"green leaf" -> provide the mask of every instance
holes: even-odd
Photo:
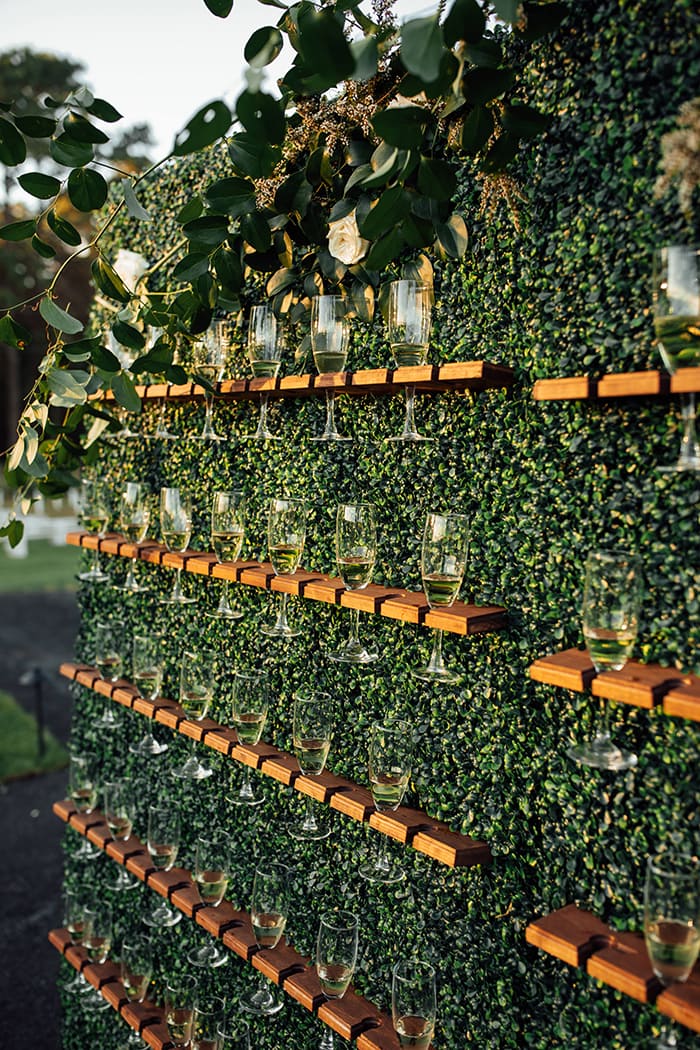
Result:
[[[187,238],[198,245],[216,247],[227,239],[229,232],[229,226],[227,218],[213,215],[206,215],[183,224],[183,233]]]
[[[474,106],[465,119],[463,124],[461,144],[466,153],[473,155],[477,154],[488,141],[494,131],[494,121],[491,111],[482,106]]]
[[[253,247],[256,251],[263,252],[268,250],[271,244],[271,232],[269,224],[265,216],[258,212],[256,212],[243,218],[241,222],[241,235],[245,241]]]
[[[209,258],[208,254],[201,252],[191,252],[184,256],[173,269],[172,276],[176,281],[189,282],[193,280],[207,272],[209,268]]]
[[[15,549],[22,540],[24,533],[24,523],[16,519],[12,519],[7,525],[0,528],[0,536],[7,537],[10,547]]]
[[[442,28],[439,23],[438,13],[427,17],[409,20],[403,24],[401,31],[401,60],[407,71],[429,83],[438,77],[443,56],[445,50],[444,45]]]
[[[466,99],[474,105],[483,105],[505,93],[512,85],[514,81],[514,72],[510,69],[496,69],[476,68],[468,71],[463,78],[463,92]]]
[[[57,215],[52,208],[47,215],[47,223],[56,236],[65,243],[71,246],[76,246],[80,245],[82,239],[78,230],[67,220]]]
[[[16,242],[30,238],[36,233],[36,219],[31,220],[23,220],[10,223],[4,226],[0,227],[0,239]]]
[[[112,390],[118,403],[129,411],[137,413],[141,412],[141,401],[136,391],[134,381],[125,373],[121,371],[112,377],[110,384]]]
[[[129,215],[138,220],[148,222],[152,221],[151,215],[143,206],[138,199],[134,190],[131,180],[125,180],[123,184],[123,189],[124,199]]]
[[[493,0],[493,5],[497,14],[502,20],[511,24],[515,24],[519,19],[520,0]]]
[[[88,143],[79,143],[64,133],[56,138],[52,139],[49,147],[52,158],[59,164],[65,167],[76,168],[81,167],[91,162],[94,158],[94,150],[92,145]]]
[[[450,200],[457,187],[457,180],[452,167],[448,162],[436,159],[421,157],[418,172],[418,188],[422,194],[437,200]]]
[[[271,297],[293,286],[294,285],[298,275],[293,269],[285,268],[281,268],[271,276],[266,285],[266,294]]]
[[[462,257],[466,251],[468,244],[468,232],[464,218],[454,213],[446,223],[437,223],[436,228],[437,240],[446,254],[453,258],[458,259]]]
[[[23,326],[14,320],[9,313],[0,318],[0,341],[21,350],[26,348],[31,343],[31,333]]]
[[[465,50],[466,57],[472,64],[489,68],[496,68],[503,62],[503,54],[501,48],[496,41],[488,39],[484,39],[475,44],[467,44]]]
[[[383,110],[376,113],[372,119],[372,125],[379,136],[390,145],[404,150],[420,146],[423,139],[424,128],[430,118],[430,113],[424,108],[417,106],[402,106]]]
[[[504,107],[501,117],[503,127],[508,131],[521,138],[531,139],[544,132],[550,125],[551,119],[548,115],[544,114],[532,106],[514,101],[513,103]]]
[[[47,296],[43,298],[40,303],[39,310],[41,317],[52,327],[61,332],[68,334],[76,334],[83,330],[83,324],[67,312],[57,306],[55,302]]]
[[[86,119],[75,112],[70,112],[64,123],[64,133],[72,140],[79,143],[102,144],[109,142],[109,136]]]
[[[101,208],[108,196],[108,186],[103,176],[97,171],[87,168],[77,168],[70,172],[67,183],[67,192],[72,204],[80,211],[87,212]]]
[[[505,130],[498,138],[491,147],[486,156],[482,165],[483,170],[489,172],[495,172],[504,170],[513,159],[518,151],[519,139],[514,135]]]
[[[283,105],[272,96],[262,92],[243,91],[238,99],[236,106],[236,113],[241,123],[249,134],[271,145],[281,145],[284,140],[286,131],[286,120]]]
[[[18,177],[18,182],[24,191],[31,195],[40,199],[48,199],[57,195],[61,188],[61,182],[52,176],[39,172],[29,172]]]
[[[112,332],[117,341],[122,345],[133,350],[141,350],[145,345],[145,339],[141,331],[133,326],[123,321],[116,321],[112,327]]]
[[[229,155],[237,171],[246,176],[253,178],[267,177],[271,174],[281,157],[280,147],[273,147],[249,134],[242,132],[233,136],[228,143]]]
[[[131,366],[131,372],[137,375],[144,372],[161,373],[172,364],[172,360],[175,350],[174,346],[166,341],[162,341],[145,355],[136,359]]]
[[[354,71],[355,61],[344,33],[342,21],[329,9],[316,10],[309,5],[300,5],[298,17],[299,43],[299,50],[305,61],[315,74],[323,79],[329,78],[331,84],[335,84],[351,76]]]
[[[63,407],[69,407],[73,405],[82,404],[88,400],[85,385],[91,376],[85,372],[72,371],[65,369],[54,369],[46,377],[48,386],[52,393],[49,403]]]
[[[200,196],[196,196],[185,204],[176,215],[176,222],[183,224],[199,217],[204,212],[204,202]]]
[[[374,243],[364,262],[365,268],[375,270],[382,270],[399,256],[404,245],[402,237],[398,228],[394,228],[385,236]]]
[[[50,138],[54,133],[58,124],[55,119],[46,117],[39,115],[27,115],[25,116],[16,116],[15,119],[16,126],[28,137],[33,138]]]
[[[199,151],[212,144],[227,133],[231,124],[231,114],[229,109],[222,100],[214,100],[201,108],[176,136],[172,152],[177,156],[183,156]]]
[[[211,13],[220,18],[226,18],[230,13],[233,7],[233,0],[204,0],[205,5]]]
[[[360,234],[370,240],[375,240],[394,226],[408,213],[410,205],[410,198],[404,189],[400,186],[394,186],[384,191],[373,208],[359,224]]]
[[[205,196],[211,207],[218,211],[223,211],[235,218],[255,210],[255,184],[250,180],[238,177],[230,177],[214,181],[205,192]]]
[[[482,38],[486,25],[486,21],[483,10],[476,0],[455,0],[443,24],[443,34],[446,45],[450,47],[458,40],[463,40],[470,43],[476,43]]]
[[[26,145],[23,137],[14,125],[0,117],[0,162],[8,167],[22,164],[26,158]]]
[[[228,289],[235,292],[241,288],[243,279],[242,267],[239,254],[231,250],[225,248],[218,251],[214,257],[213,263],[215,271],[221,283]]]
[[[281,212],[287,214],[294,213],[303,214],[311,200],[313,195],[313,188],[304,171],[298,171],[285,180],[278,188],[275,195],[275,207]]]
[[[54,248],[36,235],[32,239],[31,244],[34,251],[41,256],[47,259],[56,257],[56,252]]]
[[[121,370],[122,365],[118,358],[107,348],[102,346],[98,339],[91,349],[91,360],[95,367],[104,372],[115,373]]]
[[[113,106],[105,100],[100,98],[95,98],[91,104],[86,107],[87,111],[100,120],[107,122],[115,122],[122,119],[123,115]]]
[[[367,81],[377,72],[378,56],[378,48],[375,36],[364,36],[350,42],[350,48],[355,64],[355,69],[350,79],[357,81]]]
[[[270,26],[264,26],[254,32],[246,44],[244,50],[244,59],[254,68],[262,68],[272,62],[281,52],[283,45],[283,36],[278,28]]]
[[[128,303],[131,298],[130,292],[117,272],[101,255],[92,264],[91,271],[93,280],[97,287],[108,297],[124,304]]]

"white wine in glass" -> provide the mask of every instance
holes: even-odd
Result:
[[[197,980],[191,975],[174,975],[167,978],[165,987],[164,1000],[164,1008],[165,1020],[174,1050],[185,1050],[190,1047],[192,1034],[194,1011],[197,989]]]
[[[365,589],[371,581],[377,554],[377,529],[374,505],[368,503],[340,504],[337,509],[335,540],[337,568],[343,583],[348,591],[357,591]],[[358,665],[368,665],[380,657],[376,649],[366,647],[359,639],[359,609],[350,608],[350,633],[348,638],[338,650],[327,655],[333,661]]]
[[[304,776],[319,776],[324,770],[330,747],[333,715],[333,702],[330,695],[321,691],[307,694],[298,694],[294,700],[293,723],[293,742],[295,755]],[[316,819],[311,797],[305,794],[305,815],[303,821],[289,825],[289,832],[293,837],[303,840],[322,840],[330,835],[330,827]]]
[[[213,652],[206,650],[195,652],[190,650],[183,652],[180,671],[180,704],[188,719],[201,722],[207,715],[213,698],[214,682],[214,665],[215,657]],[[196,740],[191,741],[190,755],[185,762],[172,770],[172,774],[180,779],[197,781],[210,777],[213,773],[212,768],[200,762],[196,754]]]
[[[315,365],[320,375],[345,371],[350,334],[346,302],[342,296],[330,295],[318,295],[311,300],[311,318],[310,337]],[[338,433],[335,420],[335,391],[331,388],[327,388],[325,393],[326,405],[326,418],[324,430],[319,436],[311,437],[311,441],[347,441],[352,440]]]
[[[120,500],[120,529],[130,543],[139,544],[144,540],[147,534],[150,521],[150,499],[145,485],[137,482],[128,482],[125,487]],[[145,593],[148,589],[136,581],[135,566],[138,555],[138,550],[129,561],[129,568],[124,584],[117,588],[130,593]]]
[[[345,995],[355,970],[358,951],[358,937],[359,921],[357,916],[349,911],[339,910],[322,913],[320,919],[316,947],[316,970],[323,993],[327,999],[340,999]],[[334,1050],[335,1044],[332,1030],[326,1028],[317,1050]]]
[[[271,304],[260,304],[252,307],[249,325],[247,351],[254,378],[275,378],[279,371],[283,349],[283,334],[282,327],[276,316]],[[269,394],[264,390],[260,395],[260,413],[256,433],[245,436],[251,440],[282,440],[279,436],[274,435],[270,430],[268,424],[268,406]]]
[[[132,668],[133,682],[141,698],[154,702],[160,695],[163,676],[163,638],[156,633],[146,635],[134,635],[132,649]],[[130,751],[145,757],[162,754],[168,749],[168,745],[157,740],[154,734],[151,720],[149,719],[146,731],[139,741],[130,746]]]
[[[195,881],[202,903],[210,907],[218,907],[224,898],[229,882],[232,863],[230,839],[224,833],[198,837],[196,845]],[[219,968],[228,962],[228,954],[220,949],[210,937],[203,948],[195,949],[188,954],[188,960],[193,966],[202,967]]]
[[[392,976],[392,1021],[401,1047],[412,1047],[418,1050],[428,1050],[434,1033],[437,1010],[436,995],[435,970],[428,962],[416,961],[401,961],[394,966]]]
[[[411,280],[399,280],[390,282],[386,323],[388,338],[396,368],[425,365],[430,341],[433,288]],[[389,441],[418,442],[433,441],[417,432],[415,421],[415,384],[407,384],[405,388],[405,418],[402,433],[388,438]]]
[[[153,946],[150,938],[142,936],[132,935],[122,942],[121,961],[121,979],[128,999],[133,1002],[143,1002],[146,996],[153,972]]]
[[[215,492],[211,516],[211,538],[212,546],[218,562],[233,562],[239,559],[244,538],[245,518],[245,497],[241,490]],[[224,580],[222,596],[216,611],[212,614],[213,618],[234,621],[242,618],[243,613],[231,605],[229,599],[229,580]]]
[[[233,674],[232,703],[232,725],[241,744],[258,744],[266,722],[269,704],[269,676],[264,670],[255,668],[249,669],[236,669]],[[244,763],[241,784],[237,794],[227,797],[227,801],[235,805],[256,806],[263,802],[263,798],[255,795],[250,778],[250,768]]]
[[[382,723],[374,723],[371,727],[368,768],[370,785],[374,803],[378,812],[395,811],[402,802],[410,777],[413,758],[413,743],[410,723],[400,719],[392,719]],[[359,874],[369,881],[389,884],[403,880],[406,875],[399,866],[393,863],[386,848],[386,836],[380,834],[380,845],[376,858],[365,860],[359,867]]]
[[[149,807],[147,837],[147,848],[153,864],[158,871],[170,871],[176,862],[180,845],[181,825],[179,814],[171,805],[153,805]],[[142,918],[146,925],[158,928],[172,927],[182,920],[182,912],[169,906],[166,899],[160,899]]]
[[[98,539],[102,539],[106,534],[110,518],[110,511],[107,495],[102,485],[94,480],[82,479],[78,504],[79,521],[88,532],[97,534]],[[100,568],[99,557],[99,551],[95,547],[90,568],[84,572],[78,574],[78,579],[84,582],[93,583],[108,582],[109,576]]]
[[[124,670],[124,662],[122,654],[126,641],[126,624],[119,620],[111,620],[107,623],[99,622],[95,626],[95,665],[103,678],[111,683],[115,683],[122,677]],[[108,697],[101,716],[97,721],[97,725],[105,729],[114,730],[118,725],[118,720],[115,714],[112,700]]]
[[[128,782],[123,780],[105,783],[103,788],[104,796],[104,816],[113,839],[118,842],[127,842],[132,834],[135,807],[132,791]],[[113,882],[108,884],[108,888],[120,892],[134,890],[140,885],[138,881],[127,874],[126,869],[120,865],[117,870],[117,874]]]
[[[289,905],[289,869],[283,864],[272,861],[259,863],[255,873],[251,905],[251,922],[253,933],[260,948],[275,948],[285,929]],[[260,983],[256,990],[241,997],[240,1004],[242,1009],[260,1016],[271,1016],[279,1012],[283,1006],[283,1000],[270,989],[268,980],[262,973]]]
[[[220,382],[226,369],[230,345],[229,336],[230,325],[224,321],[216,321],[195,343],[193,349],[193,364],[196,373],[214,386]],[[219,443],[225,439],[216,433],[213,426],[213,411],[214,395],[206,390],[205,395],[205,421],[198,440]]]
[[[161,491],[160,502],[160,522],[162,538],[169,552],[182,553],[188,548],[192,531],[192,511],[191,498],[177,488],[163,487]],[[174,587],[169,597],[161,600],[161,604],[172,604],[177,605],[194,603],[196,599],[184,595],[181,588],[182,568],[177,568]]]
[[[305,543],[307,510],[304,501],[290,498],[273,498],[270,503],[268,518],[268,552],[275,575],[293,575],[299,566]],[[261,626],[261,632],[268,637],[286,639],[299,636],[301,631],[290,626],[287,619],[287,608],[288,594],[284,591],[280,596],[278,616],[274,624]]]
[[[427,516],[424,529],[421,553],[421,576],[425,595],[431,609],[447,608],[453,605],[459,593],[466,568],[469,540],[469,519],[463,514],[439,514],[430,512]],[[442,653],[443,630],[435,628],[433,636],[433,648],[427,665],[412,671],[413,676],[424,681],[450,684],[461,680],[461,674],[451,670],[445,665]]]
[[[587,557],[582,610],[582,631],[587,650],[597,673],[621,670],[631,656],[637,636],[641,600],[639,567],[637,558],[625,551],[598,550],[590,552]],[[637,765],[637,755],[623,751],[612,742],[609,726],[609,704],[601,698],[601,715],[600,722],[591,739],[569,747],[566,754],[575,761],[594,768],[613,770],[625,770]]]

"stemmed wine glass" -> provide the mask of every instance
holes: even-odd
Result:
[[[141,483],[133,482],[127,482],[120,501],[120,528],[128,540],[134,544],[139,544],[144,540],[147,534],[150,521],[150,503],[146,486]],[[130,558],[128,572],[124,583],[116,589],[132,593],[144,593],[149,589],[138,583],[135,576],[135,566],[138,556],[138,551]]]
[[[194,977],[187,975],[170,976],[166,983],[164,999],[165,1020],[174,1050],[188,1050],[191,1044],[194,1011],[197,989],[197,983]]]
[[[181,492],[178,488],[163,487],[161,491],[160,506],[160,520],[162,537],[168,551],[181,553],[187,549],[191,537],[192,527],[192,508],[190,496]],[[161,604],[187,604],[197,602],[194,598],[185,596],[181,589],[181,568],[177,568],[174,587],[169,597],[161,600]]]
[[[305,542],[307,509],[303,500],[284,498],[271,498],[268,520],[268,550],[273,569],[276,575],[291,575],[296,572],[300,562]],[[275,624],[261,626],[261,632],[268,637],[288,639],[297,636],[301,633],[299,629],[290,627],[286,616],[288,594],[284,591],[280,596],[278,615]]]
[[[121,979],[128,999],[132,1002],[143,1002],[146,996],[153,972],[153,946],[150,938],[138,935],[131,935],[122,942],[121,961]]]
[[[229,1016],[218,1026],[218,1042],[216,1050],[250,1050],[250,1032],[248,1024],[237,1016]]]
[[[425,364],[429,345],[431,325],[432,288],[412,280],[390,281],[387,314],[387,332],[396,368]],[[414,416],[415,396],[415,384],[407,384],[405,388],[405,418],[402,433],[388,438],[389,441],[422,442],[434,440],[420,434],[416,429]]]
[[[134,814],[134,801],[130,786],[127,781],[116,781],[104,784],[104,815],[112,837],[115,841],[124,842],[130,838],[132,833]],[[137,880],[129,876],[125,868],[120,865],[115,880],[107,887],[118,892],[129,891],[137,888],[139,884]]]
[[[158,871],[170,871],[174,865],[177,858],[180,843],[181,825],[179,813],[170,806],[154,805],[149,807],[147,836],[147,848],[153,864]],[[160,899],[157,904],[143,916],[143,921],[146,925],[160,928],[174,926],[182,920],[182,912],[170,907],[165,899]]]
[[[204,904],[211,907],[218,907],[224,898],[229,882],[232,863],[230,838],[223,834],[209,836],[200,836],[196,841],[195,880],[200,897]],[[188,955],[188,960],[193,966],[218,968],[228,963],[228,954],[220,949],[210,937],[203,948],[192,950]]]
[[[459,514],[439,514],[431,512],[427,515],[422,542],[421,563],[422,584],[430,609],[450,607],[457,598],[466,568],[469,539],[469,524],[466,516]],[[454,683],[460,680],[461,674],[450,670],[445,666],[442,654],[443,629],[434,629],[432,653],[427,665],[412,671],[412,675],[421,680],[431,682]]]
[[[338,572],[346,589],[350,591],[361,590],[367,587],[371,580],[377,553],[377,531],[374,505],[367,503],[342,504],[337,507],[335,541]],[[375,649],[367,649],[359,640],[359,609],[350,608],[350,636],[337,651],[328,654],[329,659],[338,662],[365,665],[379,659],[379,652]]]
[[[108,904],[101,901],[92,903],[85,911],[82,944],[91,962],[101,964],[106,961],[111,948],[113,931],[112,910]],[[86,1002],[90,1009],[97,1010],[105,1009],[110,1005],[90,983],[85,978],[84,991]]]
[[[249,325],[247,350],[253,376],[257,378],[273,378],[277,376],[280,367],[283,348],[282,328],[270,304],[261,304],[252,307]],[[282,440],[279,436],[273,435],[269,429],[267,419],[269,395],[267,391],[260,391],[260,414],[256,433],[244,436],[247,440]]]
[[[329,694],[322,692],[313,692],[308,695],[297,695],[294,700],[293,721],[293,742],[295,755],[302,773],[306,776],[319,776],[324,770],[331,743],[333,701]],[[305,816],[302,824],[291,824],[288,829],[293,837],[304,840],[320,840],[330,836],[330,828],[327,824],[319,823],[315,817],[311,796],[305,795]]]
[[[653,282],[653,310],[655,331],[664,365],[672,376],[679,368],[700,366],[700,246],[671,245],[663,247],[654,253]],[[667,472],[700,470],[700,444],[696,432],[695,409],[695,395],[690,393],[682,396],[683,432],[679,458],[676,463],[658,469]]]
[[[399,962],[394,966],[392,974],[392,1021],[401,1046],[414,1047],[418,1050],[428,1050],[434,1034],[437,1009],[436,996],[435,970],[428,962],[417,960]]]
[[[215,492],[211,517],[211,540],[213,549],[219,563],[236,561],[240,556],[244,536],[245,514],[245,497],[241,490]],[[243,613],[229,604],[229,579],[223,580],[223,592],[218,606],[215,612],[211,614],[214,618],[232,621],[242,618]]]
[[[225,1003],[223,999],[217,996],[205,996],[198,994],[195,1000],[191,1046],[191,1050],[220,1050],[218,1034],[219,1028],[224,1019]]]
[[[70,757],[68,781],[68,794],[75,805],[78,812],[86,815],[93,812],[97,803],[98,790],[96,781],[97,763],[97,758],[95,754],[90,752],[72,752]],[[102,851],[85,837],[81,836],[80,846],[73,856],[77,858],[93,861],[100,856]]]
[[[196,372],[202,376],[212,384],[219,383],[222,379],[227,362],[229,348],[228,327],[227,322],[215,322],[194,345],[194,365]],[[216,433],[212,424],[212,420],[214,396],[209,391],[205,391],[205,399],[206,411],[203,429],[197,440],[204,441],[220,442],[226,440]]]
[[[622,551],[599,550],[590,552],[587,558],[582,613],[582,625],[585,644],[596,672],[621,670],[631,656],[637,635],[641,599],[638,561],[632,554]],[[592,739],[569,747],[566,755],[578,762],[598,769],[623,770],[634,767],[637,762],[637,755],[619,749],[612,741],[609,729],[609,704],[602,698],[600,724]]]
[[[700,945],[700,862],[697,857],[673,851],[667,851],[648,857],[644,897],[644,932],[647,951],[655,974],[665,988],[687,980],[696,962]],[[659,1040],[652,1045],[660,1050],[670,1050],[678,1045],[673,1022],[664,1026]]]
[[[316,947],[316,968],[322,991],[327,999],[339,999],[344,996],[355,970],[358,951],[358,916],[348,911],[341,910],[328,912],[321,914]],[[317,1050],[334,1050],[335,1043],[332,1029],[326,1028]]]
[[[368,770],[374,804],[378,812],[395,811],[401,803],[409,781],[413,757],[413,744],[410,724],[398,718],[384,723],[373,723],[371,730]],[[390,860],[382,834],[377,857],[373,860],[367,859],[358,868],[360,876],[372,882],[391,883],[400,881],[406,876],[401,868]]]
[[[137,635],[133,636],[132,663],[133,682],[141,698],[153,702],[159,697],[162,685],[163,673],[163,638],[155,633],[148,635]],[[168,745],[157,740],[154,734],[151,721],[149,718],[146,731],[141,739],[130,747],[131,751],[144,757],[162,754],[167,750]]]
[[[85,915],[87,904],[80,893],[67,888],[64,893],[64,901],[63,922],[71,937],[72,943],[81,946],[86,926]],[[83,980],[79,972],[76,972],[71,980],[66,986],[67,991],[75,992],[83,989]]]
[[[345,301],[342,296],[330,295],[320,295],[312,298],[310,337],[315,365],[320,375],[341,372],[345,369],[350,335],[350,330]],[[351,441],[337,431],[335,420],[335,391],[329,387],[325,391],[326,407],[326,419],[324,431],[321,435],[311,438],[312,441]]]
[[[111,683],[115,683],[121,678],[123,671],[123,659],[121,654],[127,626],[121,621],[112,620],[108,623],[98,622],[95,626],[95,665],[103,678]],[[106,697],[106,703],[101,717],[96,724],[107,729],[114,729],[118,724],[110,699]]]
[[[251,921],[253,933],[260,948],[275,948],[285,929],[289,904],[289,869],[280,862],[260,862],[256,869],[253,888],[251,911]],[[262,973],[259,986],[255,991],[243,996],[240,1001],[241,1008],[256,1015],[269,1016],[274,1015],[282,1009],[283,1001],[270,986],[269,981]]]
[[[81,483],[81,490],[79,502],[79,512],[82,525],[89,533],[96,533],[100,540],[105,537],[110,517],[110,510],[106,494],[102,485],[95,481],[84,479]],[[92,563],[89,569],[84,572],[78,574],[78,579],[84,582],[95,583],[101,583],[109,580],[109,575],[101,570],[99,560],[99,550],[95,548],[92,554]]]
[[[210,651],[186,651],[182,654],[180,684],[180,703],[187,717],[196,721],[201,721],[206,717],[212,701],[214,678],[214,654]],[[191,742],[191,754],[182,765],[172,770],[172,774],[181,779],[202,780],[212,775],[213,770],[199,761],[195,752],[196,742],[193,738]]]
[[[233,677],[232,700],[232,724],[236,731],[240,743],[254,745],[258,743],[266,722],[269,703],[269,677],[265,671],[258,669],[234,670]],[[250,779],[250,771],[248,765],[244,763],[242,783],[237,794],[227,798],[228,802],[239,805],[255,806],[262,802],[263,798],[255,796]]]

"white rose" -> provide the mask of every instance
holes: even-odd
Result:
[[[137,252],[124,249],[119,249],[116,257],[112,266],[129,290],[133,291],[138,281],[148,268],[148,263],[144,256]]]
[[[361,237],[358,228],[355,210],[341,219],[329,223],[328,242],[328,247],[331,255],[346,265],[350,266],[360,261],[365,255],[369,247],[369,242]]]

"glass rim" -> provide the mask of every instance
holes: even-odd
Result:
[[[165,983],[165,988],[174,992],[189,989],[194,989],[198,986],[198,982],[196,978],[189,974],[184,974],[180,975],[173,975],[166,978]]]
[[[435,967],[426,960],[414,959],[404,959],[395,963],[392,969],[392,976],[399,979],[408,979],[411,972],[416,973],[423,973],[429,977],[435,978],[436,974]]]
[[[248,680],[262,678],[269,678],[269,672],[263,668],[259,669],[253,668],[234,668],[232,672],[233,677]]]
[[[404,719],[398,717],[387,719],[383,721],[376,721],[371,724],[371,729],[376,730],[386,731],[388,730],[392,732],[397,730],[404,732],[411,729],[411,723]]]
[[[326,699],[330,704],[334,703],[333,697],[327,692],[323,690],[317,690],[311,689],[307,692],[299,691],[293,694],[293,702],[308,703],[314,702],[319,703]]]
[[[376,504],[368,501],[358,501],[356,502],[346,502],[337,504],[337,513],[346,508],[367,509],[376,510]]]
[[[700,858],[696,855],[673,850],[664,850],[647,856],[647,869],[655,875],[666,876],[671,875],[675,878],[690,882],[700,879]],[[674,869],[673,864],[686,865],[692,867],[693,871],[686,871]],[[671,861],[671,865],[663,864],[667,860]]]
[[[426,516],[426,520],[430,520],[432,518],[442,518],[448,520],[462,520],[469,523],[469,517],[466,513],[457,512],[427,511]]]
[[[244,490],[241,488],[236,488],[235,489],[231,489],[223,490],[225,489],[215,490],[214,495],[214,499],[220,496],[244,496]]]
[[[632,562],[640,562],[639,555],[635,554],[631,551],[622,548],[618,549],[601,547],[599,548],[593,548],[588,551],[586,555],[586,562],[590,558],[600,557],[615,560],[626,560]]]
[[[433,291],[435,285],[411,278],[396,278],[385,283],[389,286],[403,284],[411,284],[420,289],[425,289],[429,291]]]
[[[348,930],[357,929],[359,925],[359,916],[354,913],[347,910],[341,909],[337,911],[329,911],[322,913],[319,917],[319,929],[321,925],[337,931],[346,929]]]
[[[270,498],[270,508],[272,509],[274,504],[289,504],[293,506],[306,506],[306,501],[300,498],[283,496],[279,497],[274,496]]]
[[[284,862],[277,860],[265,860],[257,863],[255,869],[255,877],[259,874],[263,876],[275,874],[283,875],[288,873],[290,869]]]

